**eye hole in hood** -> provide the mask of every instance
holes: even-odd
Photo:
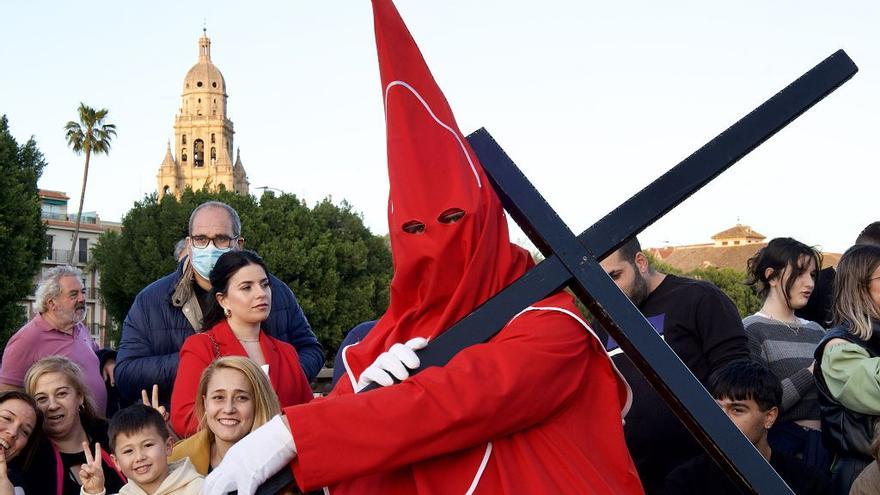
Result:
[[[424,233],[425,229],[425,224],[417,220],[412,220],[407,222],[402,225],[402,230],[407,233],[412,234],[420,234]]]
[[[465,213],[462,209],[458,208],[449,208],[443,212],[439,215],[437,220],[441,223],[447,224],[451,224],[459,221],[464,217]]]

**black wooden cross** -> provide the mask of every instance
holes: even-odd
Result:
[[[445,365],[459,350],[490,339],[519,311],[566,285],[572,289],[711,456],[743,487],[761,494],[785,494],[791,491],[720,409],[699,382],[601,268],[599,262],[852,77],[859,70],[845,52],[839,50],[778,93],[576,237],[484,128],[476,131],[468,139],[507,211],[544,255],[546,259],[432,341],[428,347],[420,351],[421,368]]]

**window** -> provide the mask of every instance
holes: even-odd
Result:
[[[210,156],[212,163],[215,161],[216,161],[216,148],[214,147],[212,147],[210,151]]]
[[[170,187],[169,185],[165,185],[163,189],[163,195],[167,195],[170,194]]]
[[[46,259],[47,259],[51,260],[53,256],[53,245],[54,235],[47,235],[46,238]]]
[[[211,143],[211,144],[215,144],[215,133],[211,133],[211,139],[210,137]]]
[[[212,82],[212,87],[216,88],[217,87],[217,83],[216,82]]]
[[[187,152],[186,148],[183,148],[181,154],[181,160],[184,162],[188,161],[187,160]]]
[[[728,245],[728,241],[722,241],[722,246],[726,246]]]
[[[183,134],[182,137],[182,144],[187,144],[187,138],[185,134]]]
[[[197,87],[201,87],[203,86],[203,82],[199,81],[197,83]]]
[[[204,164],[204,142],[200,139],[196,139],[193,144],[194,162],[194,167],[202,167]]]
[[[736,240],[738,241],[733,241],[734,246],[735,245],[739,245],[740,243],[740,241]]]
[[[78,238],[79,245],[79,249],[78,260],[80,263],[86,263],[88,260],[88,239]]]

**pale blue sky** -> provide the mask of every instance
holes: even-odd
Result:
[[[789,235],[836,252],[845,249],[864,225],[877,219],[877,125],[880,112],[880,2],[757,1],[719,2],[443,1],[398,0],[398,6],[466,134],[485,125],[575,232],[583,229],[838,48],[844,48],[861,68],[855,78],[643,234],[643,245],[707,242],[709,236],[740,221],[771,237]],[[387,184],[382,106],[369,1],[208,2],[7,2],[3,8],[3,39],[1,44],[0,113],[6,113],[19,141],[35,136],[49,163],[39,185],[78,196],[82,160],[67,149],[61,126],[74,117],[78,102],[108,108],[119,133],[110,156],[93,159],[85,209],[117,221],[134,202],[155,189],[155,175],[172,133],[184,75],[197,60],[197,41],[204,18],[212,41],[212,59],[226,77],[229,111],[252,187],[269,186],[295,193],[311,203],[328,195],[351,202],[375,232],[386,233]]]

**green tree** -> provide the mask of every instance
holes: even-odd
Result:
[[[744,272],[739,271],[729,268],[707,267],[709,268],[696,269],[686,274],[688,277],[707,281],[711,282],[720,288],[733,302],[737,308],[742,318],[758,311],[762,305],[761,301],[750,287],[745,284],[746,277]]]
[[[116,134],[115,125],[103,122],[108,113],[107,109],[96,110],[81,103],[78,109],[79,117],[79,122],[70,121],[64,126],[67,142],[76,154],[84,153],[85,157],[81,193],[76,220],[75,228],[68,260],[68,265],[73,265],[74,255],[81,223],[81,219],[88,176],[91,154],[105,154],[109,153],[111,141]]]
[[[121,322],[139,291],[148,284],[174,270],[177,265],[171,254],[176,242],[187,235],[189,214],[198,204],[214,199],[228,203],[240,213],[245,248],[254,250],[264,258],[271,272],[292,289],[329,357],[333,356],[346,331],[359,322],[375,318],[382,314],[387,306],[392,267],[390,252],[383,237],[374,235],[364,225],[361,217],[348,203],[335,204],[328,199],[310,207],[293,195],[265,193],[260,199],[224,191],[214,193],[186,190],[179,200],[168,194],[160,202],[154,194],[137,203],[124,217],[122,234],[110,233],[102,235],[93,251],[95,263],[102,273],[102,295],[115,322]]]
[[[34,278],[46,253],[45,227],[41,221],[37,182],[46,164],[33,138],[20,147],[10,132],[7,119],[4,114],[0,119],[0,237],[3,241],[3,262],[0,266],[0,346],[4,347],[9,337],[23,324],[25,317],[24,308],[18,303],[32,291]]]

